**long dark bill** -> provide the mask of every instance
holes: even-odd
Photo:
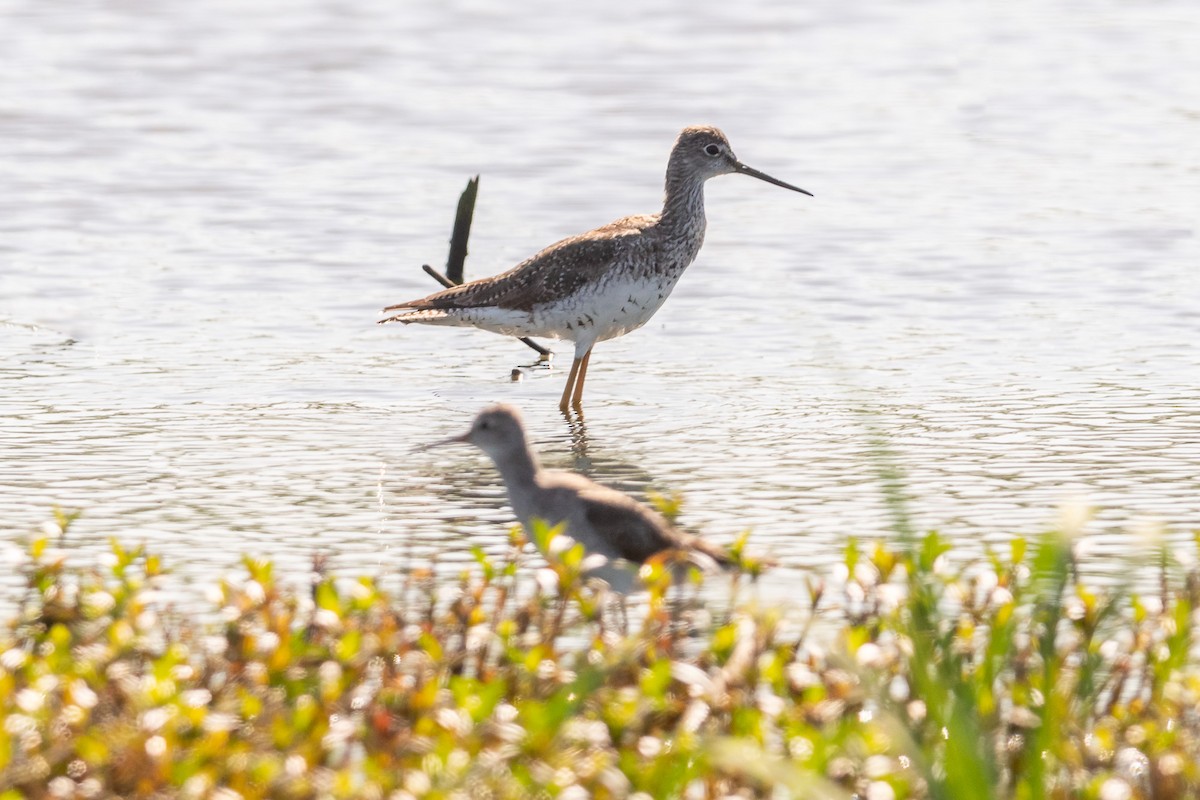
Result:
[[[800,188],[779,180],[739,162],[736,168],[738,173],[747,175],[784,188],[813,197],[812,193]]]
[[[418,445],[413,447],[410,452],[419,452],[447,445],[459,443],[464,443],[468,442],[469,432],[461,435],[425,444]]]

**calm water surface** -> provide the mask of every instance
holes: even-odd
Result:
[[[521,406],[545,461],[635,491],[683,491],[685,524],[724,542],[746,529],[784,564],[767,587],[785,597],[803,570],[828,571],[848,535],[871,536],[890,530],[872,453],[881,437],[906,469],[913,516],[974,548],[1052,525],[1058,504],[1076,499],[1095,506],[1085,545],[1089,570],[1116,576],[1144,555],[1143,521],[1160,520],[1173,543],[1200,527],[1200,139],[1200,13],[1192,2],[1019,1],[989,8],[941,1],[894,3],[610,4],[587,10],[541,1],[497,13],[491,3],[294,2],[91,3],[65,10],[36,0],[8,0],[0,12],[0,379],[0,526],[10,542],[35,530],[54,504],[86,511],[66,542],[78,559],[90,559],[112,534],[149,543],[175,565],[183,601],[250,551],[299,576],[319,549],[345,572],[389,571],[435,558],[450,571],[467,562],[468,541],[499,553],[511,518],[490,463],[469,448],[413,453],[412,446],[459,432],[486,402]],[[436,289],[418,265],[443,261],[455,202],[468,175],[483,173],[468,274],[492,275],[551,242],[626,214],[657,210],[666,156],[678,128],[703,121],[724,127],[743,161],[814,192],[812,199],[733,175],[708,184],[709,240],[667,304],[641,332],[598,346],[589,376],[585,422],[568,424],[556,409],[570,347],[558,345],[558,368],[510,381],[511,369],[532,359],[522,344],[478,331],[373,325],[379,307]]]

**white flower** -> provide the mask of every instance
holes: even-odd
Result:
[[[656,737],[650,736],[642,736],[637,743],[637,750],[644,758],[653,758],[661,752],[663,747],[662,741]]]
[[[28,653],[23,649],[14,647],[0,654],[0,666],[11,672],[21,668],[29,659]]]
[[[50,796],[57,798],[72,798],[75,793],[75,782],[66,776],[58,776],[51,780],[47,786]]]
[[[551,569],[547,568],[543,568],[536,571],[535,575],[535,579],[542,593],[546,595],[554,594],[557,590],[558,584],[558,575]]]
[[[256,642],[256,649],[258,653],[265,655],[273,653],[278,647],[280,643],[280,637],[272,631],[266,631],[259,636]]]
[[[243,586],[243,592],[250,601],[255,604],[261,604],[265,599],[265,590],[261,583],[255,580],[248,580]]]
[[[582,569],[587,572],[603,567],[610,561],[607,557],[600,553],[591,553],[584,558],[581,564]]]
[[[1130,800],[1133,795],[1132,788],[1125,780],[1114,777],[1105,781],[1101,786],[1099,796],[1101,800]]]
[[[115,599],[109,592],[98,590],[87,593],[82,599],[83,605],[91,612],[97,614],[104,614],[111,610],[115,605]]]
[[[891,785],[882,781],[873,781],[868,786],[865,793],[866,800],[895,800],[895,792]]]
[[[880,668],[885,665],[886,660],[884,651],[877,645],[871,642],[867,642],[860,646],[856,653],[856,659],[859,665],[868,669],[875,669]]]
[[[169,712],[165,708],[159,707],[142,712],[140,723],[142,729],[148,732],[155,732],[162,728],[166,723],[170,716]]]
[[[548,553],[557,556],[568,550],[576,544],[575,540],[568,536],[560,534],[550,539],[547,546]]]
[[[16,696],[16,703],[20,709],[28,714],[32,714],[40,710],[44,703],[45,699],[44,693],[31,688],[25,688],[18,692]]]

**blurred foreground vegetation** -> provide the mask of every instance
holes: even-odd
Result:
[[[975,560],[957,557],[935,533],[894,542],[848,542],[840,575],[800,584],[790,623],[780,610],[744,604],[716,615],[697,605],[693,586],[669,587],[669,571],[656,564],[644,571],[650,592],[624,613],[580,577],[580,552],[566,548],[535,581],[518,580],[521,536],[503,559],[476,552],[477,566],[449,588],[418,572],[390,596],[372,578],[338,579],[316,566],[311,587],[280,586],[269,563],[245,558],[244,573],[222,581],[208,619],[190,619],[165,610],[157,592],[165,571],[157,555],[113,541],[111,557],[89,569],[70,569],[50,538],[33,541],[21,566],[28,587],[0,638],[0,800],[12,798],[665,798],[669,797],[938,798],[1194,798],[1200,796],[1200,662],[1195,651],[1200,579],[1160,553],[1161,586],[1152,597],[1086,585],[1074,569],[1069,536],[1051,533]]]

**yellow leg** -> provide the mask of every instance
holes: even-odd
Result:
[[[590,359],[591,349],[582,358],[575,381],[573,393],[571,400],[571,405],[578,409],[580,407],[584,383]]]
[[[577,375],[584,358],[575,358],[568,376],[562,397],[560,401],[560,411],[567,412],[571,394]]]

